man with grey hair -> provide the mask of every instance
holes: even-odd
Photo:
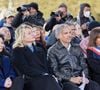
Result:
[[[66,24],[69,25],[72,31],[72,35],[74,38],[75,34],[74,36],[75,31],[75,27],[74,22],[69,22],[65,24],[64,24],[58,24],[54,26],[52,31],[50,35],[49,34],[46,44],[47,42],[47,48],[51,47],[52,45],[56,43],[57,39],[55,35],[57,33],[62,29],[59,28],[63,25],[67,25]]]
[[[62,84],[63,86],[63,90],[80,90],[79,86],[83,83],[83,72],[85,77],[84,76],[85,89],[83,90],[100,90],[100,88],[98,84],[93,81],[89,80],[88,79],[88,70],[87,65],[85,61],[84,56],[81,49],[78,45],[71,43],[72,37],[73,39],[72,33],[72,29],[70,25],[66,24],[61,24],[57,30],[55,30],[55,35],[57,39],[57,41],[54,45],[49,48],[47,56],[48,58],[49,63],[50,61],[50,66],[52,70],[52,71],[57,78]]]

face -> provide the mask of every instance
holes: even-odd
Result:
[[[35,40],[35,35],[33,31],[31,30],[33,29],[27,28],[26,27],[24,34],[24,36],[23,43],[28,44],[29,43],[33,43]]]
[[[75,31],[76,29],[74,25],[71,25],[70,27],[72,31],[71,30],[72,34],[72,37],[75,37]]]
[[[4,47],[4,42],[2,38],[0,38],[0,52],[2,52]]]
[[[100,38],[99,36],[96,40],[96,45],[99,46],[100,46]]]
[[[2,29],[0,33],[3,35],[4,35],[4,37],[5,41],[9,41],[11,38],[11,34],[9,30],[5,28],[6,29]]]
[[[85,7],[83,11],[83,13],[85,17],[89,18],[91,13],[90,8],[91,7]]]
[[[59,10],[57,11],[61,11],[63,14],[62,18],[63,16],[64,18],[67,14],[67,11],[65,7],[61,7],[57,9]]]
[[[77,36],[83,35],[82,34],[82,30],[79,24],[78,24],[74,27],[76,27],[75,34]]]
[[[28,10],[27,10],[23,12],[24,17],[25,16],[29,16],[30,14]]]
[[[61,42],[66,43],[70,43],[72,38],[72,34],[71,29],[68,29],[64,28],[64,30],[60,33],[59,38]]]
[[[11,24],[14,18],[13,16],[6,18],[6,23]]]
[[[35,9],[31,7],[30,10],[30,14],[33,15],[37,13],[36,9]]]

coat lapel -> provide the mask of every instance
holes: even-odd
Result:
[[[24,47],[24,51],[23,52],[28,59],[29,63],[31,64],[35,63],[33,64],[38,64],[43,67],[44,67],[44,62],[40,60],[43,58],[40,59],[40,56],[39,56],[41,52],[40,53],[41,49],[40,51],[38,47],[36,47],[34,48],[34,52],[31,51],[28,47]]]

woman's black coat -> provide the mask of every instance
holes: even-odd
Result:
[[[61,89],[58,84],[55,80],[50,74],[48,68],[48,64],[47,62],[45,53],[42,48],[34,46],[33,45],[34,50],[33,53],[29,47],[25,46],[26,47],[18,47],[13,50],[13,65],[19,70],[22,75],[25,74],[23,75],[28,76],[29,80],[27,82],[25,86],[25,90],[61,90]],[[45,73],[47,73],[50,75],[45,75]]]

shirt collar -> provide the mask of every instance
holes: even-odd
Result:
[[[69,44],[67,48],[63,46],[63,45],[60,41],[56,41],[58,42],[56,43],[59,49],[64,48],[65,48],[69,51],[71,47],[71,44]]]

